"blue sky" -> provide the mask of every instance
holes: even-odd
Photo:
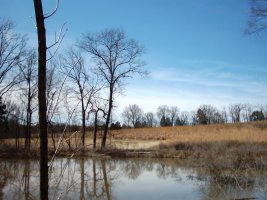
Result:
[[[201,104],[211,104],[219,108],[224,105],[235,103],[267,104],[267,32],[259,35],[245,36],[244,32],[249,15],[249,0],[183,0],[75,0],[63,0],[60,5],[58,12],[46,22],[48,38],[51,39],[63,23],[67,22],[68,31],[63,43],[62,48],[72,45],[83,33],[100,31],[106,28],[121,28],[125,30],[128,36],[137,39],[146,49],[146,53],[143,57],[147,64],[145,68],[151,73],[146,77],[136,77],[127,81],[123,95],[117,98],[117,104],[121,107],[135,103],[141,106],[144,111],[155,111],[159,105],[177,106],[184,110],[190,111],[195,109]],[[1,0],[0,18],[10,18],[16,25],[17,31],[28,35],[32,46],[36,44],[36,35],[34,23],[33,0]],[[54,8],[55,0],[45,0],[43,5],[47,13]]]

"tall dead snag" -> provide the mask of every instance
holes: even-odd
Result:
[[[47,109],[46,104],[46,65],[47,61],[53,58],[62,40],[63,40],[64,34],[62,36],[62,28],[59,35],[56,39],[55,43],[48,47],[47,48],[46,42],[46,38],[45,19],[49,18],[55,14],[58,8],[59,4],[59,0],[58,0],[54,11],[49,14],[45,16],[43,12],[42,0],[33,0],[35,13],[37,31],[38,41],[38,92],[39,114],[39,120],[40,154],[40,199],[48,199],[48,154],[47,147],[48,149],[47,130],[47,124],[46,113]],[[48,50],[56,45],[57,47],[53,54]],[[47,49],[50,54],[50,58],[47,59],[46,53]]]
[[[118,29],[108,29],[100,33],[94,35],[90,34],[85,35],[79,43],[79,47],[90,54],[92,60],[95,64],[98,75],[103,79],[106,86],[108,90],[108,106],[107,115],[101,146],[103,148],[105,148],[109,124],[110,122],[114,99],[114,93],[120,91],[123,81],[127,78],[131,76],[136,73],[145,73],[140,68],[145,64],[139,59],[144,52],[144,50],[139,44],[136,40],[127,38],[127,37],[123,31]]]
[[[46,43],[46,33],[44,20],[45,18],[43,13],[42,0],[34,0],[34,5],[36,20],[38,40],[38,92],[39,114],[39,126],[40,148],[40,199],[48,199],[48,156],[47,147],[48,143],[47,138],[47,131],[46,108],[46,52],[47,48]]]

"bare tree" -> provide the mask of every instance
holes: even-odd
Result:
[[[132,127],[136,127],[137,123],[137,122],[141,122],[141,120],[143,113],[142,109],[137,105],[135,104],[131,105],[129,105],[129,106],[125,108],[122,114],[123,118],[127,119],[126,120],[126,121],[130,121],[130,122],[132,126]]]
[[[32,119],[32,115],[35,108],[33,104],[33,102],[37,95],[37,56],[34,50],[31,51],[26,54],[30,55],[26,58],[26,61],[19,64],[20,73],[22,77],[21,79],[25,84],[21,85],[23,92],[23,94],[26,98],[26,121],[25,142],[25,148],[29,150],[30,149],[31,141],[31,135]]]
[[[251,4],[250,15],[250,19],[249,17],[247,28],[245,32],[248,34],[252,34],[261,32],[267,29],[267,0],[250,0]]]
[[[18,70],[14,69],[24,58],[23,59],[24,54],[26,41],[25,37],[18,34],[13,31],[14,27],[12,22],[8,21],[1,21],[0,24],[0,96],[2,96],[7,92],[15,85],[20,82],[18,75]]]
[[[170,116],[172,126],[174,126],[175,120],[177,117],[179,113],[179,108],[175,106],[171,106],[173,107],[169,107],[169,111],[168,109],[169,113],[169,118]]]
[[[221,111],[221,115],[222,117],[223,123],[228,123],[228,118],[227,114],[226,107],[223,106]]]
[[[47,119],[48,129],[51,133],[51,136],[53,144],[54,150],[56,150],[56,144],[54,130],[54,119],[57,114],[59,114],[58,109],[59,111],[59,105],[61,98],[61,93],[67,77],[66,76],[62,78],[61,75],[57,69],[58,65],[56,59],[51,59],[47,64],[47,68],[46,87],[46,91]]]
[[[176,126],[180,125],[183,126],[188,124],[189,122],[189,118],[190,114],[188,112],[185,111],[181,112],[181,113],[176,119],[175,124]]]
[[[155,122],[155,118],[153,113],[151,112],[149,112],[145,114],[147,125],[149,127],[153,127],[153,126]]]
[[[243,105],[241,104],[235,104],[234,106],[234,110],[235,122],[237,123],[241,122],[241,112],[243,109]]]
[[[161,120],[162,117],[166,117],[165,118],[167,117],[169,113],[169,109],[167,105],[162,105],[158,107],[157,110],[157,115],[159,120]]]
[[[90,102],[92,105],[92,100],[95,95],[100,89],[98,84],[97,81],[94,81],[92,76],[90,77],[88,72],[85,67],[84,60],[81,54],[76,50],[72,48],[67,52],[65,57],[62,57],[62,70],[65,75],[69,77],[72,82],[78,87],[73,90],[78,97],[78,101],[79,100],[81,104],[82,122],[82,144],[84,147],[85,140],[86,118],[86,114],[89,108]]]
[[[127,37],[123,31],[118,29],[108,29],[100,33],[94,35],[90,34],[85,35],[82,39],[79,44],[80,48],[87,52],[91,55],[92,60],[95,64],[97,73],[102,77],[104,82],[107,86],[109,95],[108,98],[109,103],[108,108],[106,121],[103,135],[102,140],[101,147],[105,149],[107,135],[113,106],[114,98],[114,93],[119,91],[125,78],[131,77],[134,73],[145,73],[141,68],[144,64],[140,59],[145,50],[140,46],[136,40],[127,38]]]
[[[241,112],[243,108],[243,105],[241,104],[232,104],[234,105],[229,105],[228,109],[232,119],[232,123],[239,123],[241,118]]]
[[[131,121],[131,114],[129,110],[128,109],[124,109],[121,115],[122,115],[123,120],[126,126],[129,127],[130,127]]]
[[[234,109],[234,106],[233,105],[229,105],[228,108],[229,113],[231,118],[231,122],[234,123],[235,123]]]
[[[192,121],[192,125],[194,125],[198,124],[198,119],[197,112],[195,111],[191,111],[190,113]]]
[[[242,113],[241,112],[244,122],[250,122],[251,120],[251,116],[253,111],[252,106],[251,104],[247,103],[248,104],[243,104],[243,108]]]

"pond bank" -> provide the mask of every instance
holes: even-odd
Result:
[[[83,149],[83,148],[70,149],[63,147],[55,154],[55,151],[51,148],[49,148],[49,156],[50,158],[54,156],[59,157],[80,157],[125,158],[159,158],[186,159],[197,165],[207,166],[212,168],[221,169],[238,169],[240,170],[248,168],[263,169],[267,169],[267,143],[263,142],[259,143],[251,142],[224,141],[220,142],[202,142],[197,143],[164,141],[158,145],[145,149],[121,149],[110,147],[103,149],[93,149],[88,146]],[[38,148],[32,148],[28,153],[24,148],[17,149],[11,146],[4,144],[0,144],[0,158],[25,158],[38,159],[39,155],[39,151]]]
[[[48,138],[48,145],[49,157],[62,157],[66,158],[75,157],[118,158],[170,158],[176,160],[186,160],[197,166],[204,166],[215,172],[226,169],[233,170],[257,169],[258,170],[267,169],[267,121],[260,122],[233,124],[209,125],[174,127],[148,128],[138,129],[123,129],[114,131],[108,135],[106,149],[92,149],[92,135],[89,131],[86,135],[85,147],[81,149],[81,134],[66,133],[62,141],[61,134],[55,134],[55,143],[53,143],[51,138]],[[0,140],[0,158],[15,158],[13,159],[25,158],[38,159],[39,155],[39,141],[38,137],[33,137],[31,141],[31,149],[28,153],[24,148],[24,139],[14,140],[16,139],[4,139]],[[54,145],[60,144],[56,155]],[[97,147],[100,146],[101,135],[97,141]]]

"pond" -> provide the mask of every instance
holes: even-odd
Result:
[[[202,167],[193,167],[178,160],[126,159],[102,159],[104,160],[87,158],[73,159],[60,158],[54,161],[53,166],[50,170],[49,195],[49,199],[96,199],[119,200],[152,200],[205,199],[267,199],[267,178],[266,173],[246,171],[242,175],[234,176],[230,179],[225,179],[215,178]],[[0,199],[10,199],[14,200],[29,199],[39,199],[39,165],[38,161],[32,160],[18,160],[2,159],[0,162]]]

